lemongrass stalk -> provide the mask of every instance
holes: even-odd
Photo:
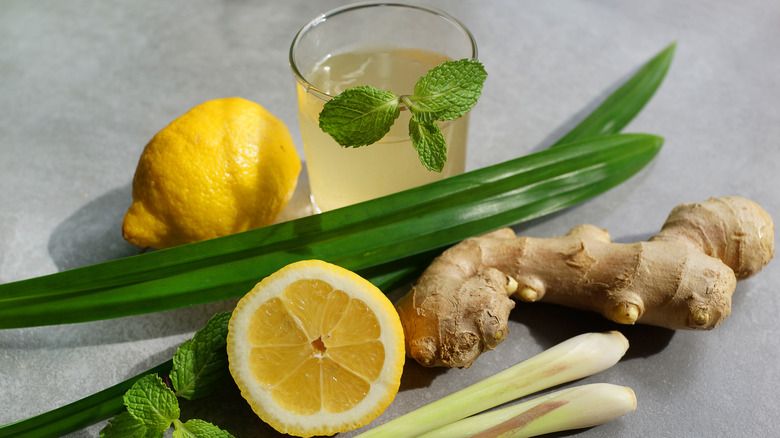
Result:
[[[421,435],[417,438],[498,438],[520,438],[533,437],[550,433],[597,426],[608,422],[634,411],[637,405],[635,394],[630,388],[606,383],[595,383],[562,390],[505,408],[473,416]]]
[[[612,366],[622,358],[628,347],[628,341],[622,334],[616,331],[601,333],[588,333],[576,336],[548,349],[537,355],[477,383],[363,433],[357,436],[364,438],[414,436],[433,430],[515,399],[564,383],[595,374]]]

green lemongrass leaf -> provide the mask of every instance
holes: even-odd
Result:
[[[662,138],[646,134],[621,134],[550,149],[378,199],[328,212],[237,234],[8,284],[0,285],[0,328],[77,322],[154,312],[243,296],[261,279],[288,264],[306,258],[322,259],[354,271],[370,268],[449,245],[470,236],[538,217],[575,204],[617,185],[644,167],[661,150]]]
[[[173,358],[173,367],[169,376],[176,395],[191,400],[209,395],[220,381],[227,373],[227,365],[226,340],[228,329],[228,324],[231,314],[230,312],[223,312],[212,317],[204,328],[195,333],[192,339],[185,342],[179,347]]]
[[[100,438],[162,438],[165,432],[147,427],[144,422],[134,417],[129,412],[125,411],[110,420],[106,426],[100,432]]]
[[[348,147],[356,147],[368,145],[377,142],[388,133],[392,125],[400,114],[399,98],[392,92],[379,90],[370,86],[360,86],[348,89],[326,102],[319,116],[319,127],[341,145]]]
[[[177,398],[157,374],[150,374],[136,381],[123,397],[125,406],[130,414],[137,419],[141,420],[148,428],[163,431],[168,429],[173,421],[179,418],[180,412]]]
[[[601,104],[576,126],[552,146],[558,146],[586,138],[591,138],[618,133],[637,115],[654,94],[662,82],[671,64],[676,47],[676,43],[672,43],[645,64],[627,81],[605,99]]]
[[[443,135],[439,127],[435,123],[421,124],[413,118],[409,122],[409,130],[410,138],[422,164],[430,171],[441,172],[446,162],[447,156],[447,146]]]
[[[412,117],[424,125],[430,124],[437,120],[442,121],[451,120],[461,117],[473,108],[480,96],[482,88],[487,76],[484,66],[480,62],[466,59],[456,61],[447,61],[431,69],[424,76],[419,79],[414,88],[414,94],[410,96],[404,96],[404,101],[412,112]]]
[[[499,436],[509,438],[528,438],[558,432],[597,426],[613,420],[634,411],[637,405],[635,395],[631,388],[605,383],[594,383],[561,390],[515,405],[466,418],[421,435],[416,438],[466,438],[476,436]]]

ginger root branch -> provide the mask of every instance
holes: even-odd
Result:
[[[683,204],[673,209],[661,231],[647,242],[613,243],[607,232],[592,225],[579,225],[564,236],[549,238],[517,237],[509,227],[465,240],[449,249],[435,259],[408,293],[396,304],[405,332],[408,354],[424,366],[468,367],[484,351],[495,348],[508,334],[508,316],[515,304],[512,298],[527,302],[547,302],[600,313],[607,318],[621,324],[643,323],[675,329],[709,330],[717,326],[731,313],[731,298],[737,281],[758,273],[774,255],[774,228],[771,218],[758,204],[740,197],[725,197],[694,204]]]

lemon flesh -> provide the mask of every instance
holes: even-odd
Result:
[[[265,279],[240,300],[230,320],[227,347],[230,370],[243,396],[262,419],[279,431],[298,436],[329,435],[354,429],[368,423],[382,413],[397,393],[403,368],[405,353],[400,319],[390,300],[368,281],[345,269],[318,260],[311,260],[291,264]]]

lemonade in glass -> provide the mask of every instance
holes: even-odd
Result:
[[[318,117],[326,101],[348,88],[365,85],[400,94],[411,94],[417,80],[429,70],[445,61],[463,59],[477,60],[476,44],[470,32],[455,19],[438,10],[409,4],[379,3],[363,3],[343,7],[321,15],[304,26],[294,39],[290,52],[291,67],[296,78],[299,118],[312,198],[318,210],[326,211],[407,189],[461,173],[465,170],[468,114],[453,121],[437,122],[447,143],[447,162],[441,172],[429,171],[421,162],[411,143],[408,131],[410,112],[404,108],[388,134],[376,143],[358,148],[342,147],[319,127]]]

